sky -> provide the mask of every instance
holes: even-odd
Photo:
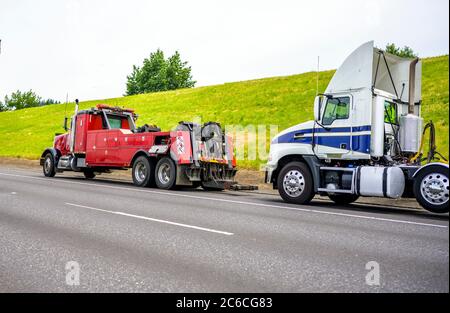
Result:
[[[168,56],[178,50],[183,60],[188,61],[198,86],[315,71],[319,55],[321,69],[336,69],[352,51],[365,42],[374,40],[378,48],[392,42],[400,46],[409,45],[422,57],[442,55],[449,53],[449,0],[443,0],[271,0],[203,0],[176,1],[126,0],[0,0],[0,37],[2,41],[0,56],[0,99],[16,90],[32,90],[43,97],[65,101],[67,93],[70,101],[76,98],[84,100],[120,97],[125,93],[126,77],[131,71],[133,65],[140,65],[149,54],[159,48]]]

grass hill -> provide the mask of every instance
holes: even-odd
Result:
[[[219,121],[223,126],[235,124],[245,126],[249,124],[260,125],[278,125],[280,131],[290,126],[312,119],[313,103],[316,87],[316,73],[312,72],[291,76],[277,77],[230,83],[219,85],[109,99],[84,102],[80,104],[81,109],[92,107],[100,103],[134,108],[139,115],[138,126],[145,123],[155,124],[164,129],[170,129],[182,120],[189,121],[198,116],[203,121]],[[0,156],[37,159],[45,147],[51,146],[54,133],[63,131],[61,127],[64,118],[65,104],[61,104],[0,113]],[[423,59],[423,100],[422,115],[426,121],[433,120],[437,128],[437,149],[448,158],[449,114],[449,55]],[[335,71],[320,72],[320,90],[324,90]],[[243,167],[258,168],[259,161],[238,163]],[[73,105],[69,105],[67,108],[69,116],[72,112]]]

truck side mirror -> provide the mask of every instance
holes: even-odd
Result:
[[[68,131],[68,125],[67,127],[68,117],[65,117],[64,119],[64,123],[63,127],[65,131]]]
[[[321,106],[322,102],[322,98],[321,96],[317,96],[315,97],[314,106],[314,119],[315,121],[319,121],[320,119]]]

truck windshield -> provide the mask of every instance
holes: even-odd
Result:
[[[324,125],[331,125],[335,120],[340,119],[349,119],[349,111],[350,97],[341,97],[339,98],[332,98],[328,99],[324,112],[322,123]]]
[[[111,126],[111,129],[125,128],[127,128],[122,126],[122,121],[124,118],[119,116],[111,115],[107,114],[108,118],[109,126]]]

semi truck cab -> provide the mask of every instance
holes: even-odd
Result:
[[[274,138],[271,143],[269,158],[266,168],[266,182],[272,184],[286,202],[301,204],[307,203],[317,194],[327,195],[330,199],[339,204],[347,204],[355,201],[361,196],[370,196],[396,198],[403,197],[415,197],[422,206],[431,211],[441,213],[448,212],[449,183],[448,178],[448,163],[441,157],[442,162],[431,163],[424,166],[421,162],[421,142],[423,126],[423,120],[420,116],[422,103],[421,94],[421,60],[401,58],[387,53],[374,47],[374,42],[367,42],[357,49],[348,57],[334,75],[324,94],[317,95],[314,102],[314,120],[299,124],[283,131]]]

